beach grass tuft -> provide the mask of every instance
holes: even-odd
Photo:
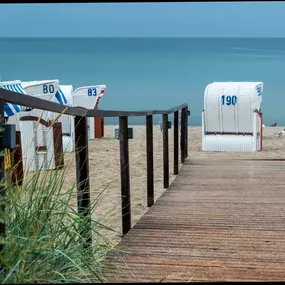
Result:
[[[33,173],[30,178],[25,181],[21,187],[16,185],[8,187],[6,191],[5,212],[1,212],[0,219],[6,223],[6,236],[0,240],[4,247],[0,255],[0,280],[1,284],[14,283],[83,283],[108,282],[104,277],[105,273],[112,269],[112,265],[107,262],[106,257],[114,250],[114,246],[100,233],[101,229],[110,230],[99,221],[91,220],[92,247],[84,247],[85,237],[79,234],[81,229],[89,225],[72,205],[71,200],[76,192],[75,186],[64,191],[62,186],[65,178],[65,170],[39,171]]]

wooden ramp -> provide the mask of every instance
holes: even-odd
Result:
[[[183,166],[179,174],[169,188],[140,220],[124,238],[117,248],[127,251],[110,257],[118,268],[119,272],[108,276],[109,280],[115,282],[151,282],[186,281],[254,281],[285,280],[285,161],[279,160],[238,160],[213,158],[209,159],[201,158],[193,159],[189,157]]]

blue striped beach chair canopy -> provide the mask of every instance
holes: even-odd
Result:
[[[0,88],[19,93],[25,95],[25,92],[21,84],[21,81],[19,80],[16,80],[12,81],[8,81],[0,82]],[[22,109],[23,111],[23,106],[22,106],[15,104],[5,102],[4,105],[4,115],[5,117],[9,117],[13,116],[17,113],[19,113]]]

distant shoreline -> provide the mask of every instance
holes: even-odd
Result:
[[[105,36],[97,37],[76,37],[60,36],[56,37],[52,36],[38,37],[37,36],[31,37],[17,36],[15,37],[10,36],[6,37],[0,37],[0,41],[2,39],[9,39],[7,40],[14,39],[29,39],[34,40],[34,39],[38,40],[43,39],[72,39],[70,40],[79,39],[129,39],[127,40],[134,39],[134,40],[141,39],[149,39],[153,40],[156,39],[161,40],[166,39],[164,40],[175,39],[187,39],[187,40],[191,39],[195,40],[212,39],[219,40],[217,39],[226,40],[231,40],[250,39],[254,39],[258,40],[258,39],[262,40],[267,39],[285,39],[285,37],[161,37],[157,36],[149,37],[116,37],[118,36],[112,37],[103,37]]]

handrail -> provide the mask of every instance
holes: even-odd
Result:
[[[0,88],[0,99],[6,102],[43,110],[58,113],[63,113],[68,115],[84,117],[110,117],[133,116],[140,116],[157,115],[170,114],[175,112],[188,106],[186,103],[170,109],[166,110],[153,110],[137,111],[103,110],[95,110],[91,109],[87,110],[77,107],[72,107],[65,105],[63,105],[53,102],[28,95],[25,95],[4,89]]]
[[[128,117],[133,116],[142,116],[146,117],[146,144],[147,166],[147,203],[150,208],[154,202],[154,176],[153,153],[153,115],[162,115],[163,121],[163,188],[169,188],[169,148],[168,125],[168,115],[174,113],[174,175],[178,174],[179,168],[178,154],[179,112],[181,109],[180,130],[180,143],[181,163],[184,163],[188,153],[188,104],[186,103],[167,110],[122,111],[112,110],[98,110],[88,109],[81,107],[71,107],[35,97],[18,93],[0,88],[0,127],[4,122],[4,102],[10,103],[51,112],[74,116],[75,132],[76,175],[77,183],[77,192],[78,212],[82,214],[85,221],[79,231],[81,235],[87,237],[84,247],[92,244],[91,227],[90,187],[89,178],[88,127],[88,117],[119,117],[120,164],[121,184],[122,220],[122,232],[124,236],[131,228],[131,194],[130,185],[129,162],[128,129]],[[39,118],[30,116],[19,119],[22,120],[34,120]],[[0,235],[5,234],[5,225],[0,225]],[[0,179],[4,178],[3,173],[0,165]],[[0,152],[3,139],[0,133]],[[1,189],[0,184],[0,200],[2,191],[4,198],[5,194]]]

